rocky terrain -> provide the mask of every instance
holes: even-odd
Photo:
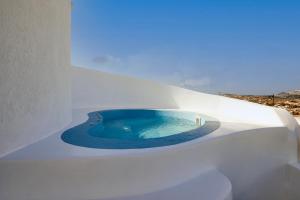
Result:
[[[228,97],[235,98],[261,104],[269,106],[273,106],[285,109],[295,116],[300,116],[300,90],[293,90],[295,91],[284,92],[273,95],[247,95],[227,94],[223,94],[223,95]]]

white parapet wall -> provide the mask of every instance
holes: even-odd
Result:
[[[134,107],[135,108],[172,108],[196,111],[213,116],[223,121],[229,122],[253,124],[259,124],[271,127],[284,125],[284,123],[290,123],[288,113],[269,107],[243,101],[220,96],[207,94],[172,86],[145,80],[123,76],[120,76],[89,69],[73,67],[72,94],[73,108],[109,107],[122,108]],[[291,128],[296,128],[294,123]],[[296,121],[292,119],[292,124]]]
[[[66,126],[71,119],[70,76],[70,0],[1,0],[0,3],[0,137],[0,156],[38,140]]]

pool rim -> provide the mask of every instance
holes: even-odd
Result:
[[[105,109],[95,110],[87,113],[87,119],[76,125],[67,129],[60,135],[60,139],[65,143],[75,146],[95,149],[110,150],[120,150],[141,149],[158,148],[177,145],[195,140],[206,136],[218,129],[221,125],[220,121],[215,118],[202,113],[188,110],[176,109],[167,109],[145,108],[115,108],[111,109]],[[131,111],[132,110],[158,111],[181,112],[197,114],[198,115],[205,120],[205,124],[198,128],[168,136],[157,138],[146,139],[136,140],[116,139],[112,138],[104,138],[92,136],[86,131],[79,133],[75,133],[76,139],[75,137],[76,143],[73,138],[72,140],[69,136],[73,131],[83,125],[86,129],[91,128],[89,124],[93,115],[97,115],[102,112],[119,111],[127,111],[127,110]],[[77,143],[78,139],[81,143]]]

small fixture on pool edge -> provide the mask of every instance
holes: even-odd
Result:
[[[196,125],[199,126],[201,125],[201,119],[199,115],[197,115],[196,118]]]

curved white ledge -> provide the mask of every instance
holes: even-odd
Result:
[[[286,198],[285,184],[287,180],[286,167],[287,163],[297,161],[297,137],[299,133],[299,127],[294,118],[284,111],[260,105],[213,95],[204,94],[184,89],[132,78],[117,76],[85,69],[75,68],[73,72],[73,122],[68,128],[86,121],[88,112],[104,109],[129,108],[177,109],[202,113],[218,119],[221,123],[220,128],[205,136],[191,141],[175,145],[145,149],[113,150],[93,149],[66,144],[60,139],[61,131],[45,139],[6,156],[0,160],[0,198],[11,197],[21,197],[33,191],[36,199],[73,199],[101,199],[140,195],[166,189],[195,178],[205,169],[213,167],[219,170],[230,179],[233,189],[233,197],[237,199],[269,199],[278,200]],[[108,91],[108,86],[114,89]]]

